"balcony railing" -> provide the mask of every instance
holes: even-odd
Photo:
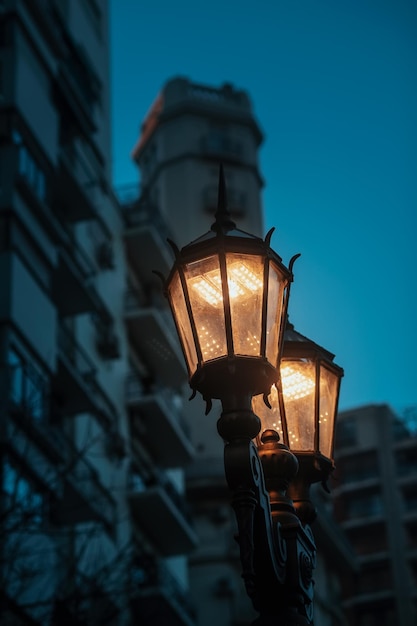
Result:
[[[164,385],[174,388],[184,383],[186,379],[186,371],[184,361],[172,317],[169,311],[146,301],[141,302],[139,295],[135,290],[131,290],[126,293],[125,300],[125,319],[132,342],[145,362],[154,378]]]
[[[95,401],[96,377],[96,368],[88,355],[78,343],[73,334],[62,324],[58,331],[58,368],[53,383],[55,396],[61,399],[61,403],[56,405],[56,410],[65,415],[71,415],[83,412],[95,412],[97,406]]]
[[[133,514],[141,527],[158,546],[161,554],[168,556],[185,553],[193,549],[197,543],[197,537],[192,526],[192,520],[185,499],[162,473],[154,473],[152,477],[144,481],[138,474],[133,473],[130,477],[129,494]],[[169,532],[165,531],[169,527]]]
[[[181,467],[189,463],[194,458],[194,450],[190,440],[189,428],[178,405],[175,401],[176,393],[167,389],[156,388],[144,393],[140,381],[136,375],[132,373],[128,376],[126,387],[126,402],[129,410],[132,441],[146,446],[159,466],[168,468]],[[164,437],[160,436],[163,431]]]
[[[128,259],[131,266],[142,281],[146,284],[156,284],[157,279],[151,270],[158,270],[164,274],[168,273],[172,264],[172,256],[166,242],[168,238],[173,238],[162,215],[156,205],[142,201],[129,199],[129,188],[119,190],[126,226],[125,242]]]
[[[87,162],[85,158],[75,144],[68,144],[62,147],[60,154],[60,172],[63,184],[58,186],[57,191],[60,200],[65,207],[64,218],[71,222],[90,220],[97,217],[99,204],[98,191],[101,186],[99,173],[92,168]],[[62,195],[62,189],[65,189],[65,196]]]
[[[65,523],[65,519],[76,522],[92,519],[103,521],[109,529],[112,529],[115,521],[116,504],[108,489],[101,483],[98,472],[87,460],[84,456],[82,451],[80,452],[74,448],[73,452],[76,456],[68,461],[68,470],[65,474],[67,483],[70,488],[66,492],[64,496],[64,504],[63,508],[64,518],[61,522]]]
[[[55,271],[54,278],[54,298],[62,316],[69,316],[91,311],[99,313],[105,308],[103,303],[95,288],[92,280],[96,273],[96,270],[91,260],[81,248],[75,240],[68,240],[60,251],[59,260],[59,264]]]
[[[69,105],[74,113],[74,117],[81,126],[86,135],[96,131],[96,106],[100,97],[101,84],[80,46],[73,44],[66,53],[65,57],[60,60],[57,78],[57,86],[67,105]]]
[[[130,227],[135,227],[147,225],[151,225],[155,227],[164,239],[171,236],[165,220],[164,219],[156,204],[142,201],[138,199],[135,201],[128,201],[130,187],[125,187],[120,190],[120,194],[117,195],[121,198],[123,212],[126,220],[126,224]],[[126,200],[123,202],[123,197]]]
[[[60,353],[64,354],[74,368],[76,368],[87,384],[90,384],[95,377],[96,373],[96,368],[88,355],[78,343],[72,334],[62,324],[59,328],[58,339],[58,345]]]

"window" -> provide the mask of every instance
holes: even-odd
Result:
[[[359,611],[356,622],[358,626],[391,626],[397,623],[399,618],[393,604],[388,605],[382,604],[381,605],[371,606],[368,607]]]
[[[3,464],[2,490],[5,501],[5,514],[4,518],[9,529],[14,528],[19,524],[40,526],[45,518],[45,498],[42,492],[29,477],[25,475],[23,470],[15,460],[10,458],[6,458]]]
[[[45,419],[47,415],[48,387],[47,379],[34,364],[24,360],[21,354],[15,348],[10,347],[7,353],[7,362],[9,374],[9,387],[10,399],[14,405],[26,411],[35,419]]]
[[[414,550],[417,548],[417,522],[413,520],[413,521],[406,525],[406,547],[411,549]]]
[[[385,528],[380,525],[377,527],[362,527],[359,529],[353,529],[352,531],[348,531],[348,538],[354,547],[357,554],[362,555],[372,554],[386,552],[387,550],[387,540]]]
[[[129,476],[129,489],[134,493],[140,493],[146,490],[146,486],[144,481],[141,475],[137,469],[132,467]]]
[[[346,482],[352,482],[371,479],[377,477],[379,474],[377,451],[370,451],[365,453],[356,454],[350,457],[342,459],[337,463],[337,468],[341,481]]]
[[[340,447],[344,447],[356,445],[357,441],[357,437],[356,420],[352,417],[347,417],[342,420],[337,424],[336,435],[336,446]]]
[[[12,135],[13,143],[19,147],[18,173],[25,181],[37,198],[42,201],[46,201],[47,192],[46,187],[46,178],[45,174],[25,144],[21,135],[18,131],[14,130]]]
[[[367,492],[356,494],[346,499],[346,518],[353,519],[363,517],[372,517],[381,514],[383,510],[383,504],[381,494],[378,492]]]
[[[417,474],[417,447],[406,450],[398,450],[395,455],[397,474],[399,476],[407,476],[411,474]]]
[[[359,576],[358,586],[360,592],[365,593],[379,592],[384,590],[388,590],[392,589],[392,573],[389,564],[379,563],[378,564],[374,564],[362,570]]]
[[[417,490],[411,489],[403,492],[403,509],[405,513],[413,512],[417,512]]]

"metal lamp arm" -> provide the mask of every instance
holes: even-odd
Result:
[[[252,441],[244,441],[240,440],[226,444],[224,454],[226,479],[232,494],[232,505],[235,512],[238,528],[237,540],[239,545],[242,568],[242,574],[247,592],[257,610],[261,609],[262,604],[261,599],[263,586],[262,581],[266,578],[270,584],[272,580],[277,584],[283,584],[285,577],[286,547],[281,536],[279,523],[274,523],[271,517],[269,497],[264,481],[262,467],[257,450]]]
[[[308,626],[312,624],[312,609],[313,587],[312,575],[315,563],[315,547],[313,537],[308,527],[303,527],[286,492],[289,483],[297,473],[298,461],[287,447],[279,443],[276,431],[264,431],[259,451],[253,442],[259,431],[260,421],[241,397],[237,403],[235,395],[232,401],[223,401],[223,412],[218,422],[218,432],[226,442],[224,455],[226,479],[232,494],[232,504],[236,515],[242,572],[247,592],[256,610],[260,612],[260,618],[254,623],[258,626]]]

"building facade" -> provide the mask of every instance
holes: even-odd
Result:
[[[344,606],[349,606],[352,616],[352,623],[358,626],[379,626],[395,624],[407,626],[417,623],[417,595],[416,590],[417,576],[417,438],[387,405],[369,405],[339,413],[336,444],[337,468],[333,483],[335,516],[348,537],[357,554],[359,569],[355,587],[348,595]]]
[[[167,624],[191,626],[196,622],[187,597],[186,555],[198,542],[186,509],[182,468],[195,454],[181,418],[181,388],[186,374],[175,333],[165,313],[156,306],[154,289],[147,279],[146,254],[137,261],[137,249],[160,235],[158,228],[146,221],[146,216],[123,212],[112,191],[110,167],[108,8],[106,0],[3,0],[0,7],[0,435],[1,450],[0,477],[0,623],[6,625],[47,624]]]

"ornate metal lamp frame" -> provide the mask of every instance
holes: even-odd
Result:
[[[299,461],[273,430],[262,432],[259,448],[253,443],[260,433],[261,422],[252,410],[252,397],[262,393],[266,401],[272,385],[279,380],[279,367],[292,273],[292,266],[299,254],[292,258],[287,269],[282,263],[281,259],[269,246],[272,230],[264,240],[237,230],[227,210],[224,176],[220,168],[218,211],[211,232],[180,250],[171,242],[175,255],[175,264],[167,280],[161,276],[169,300],[187,364],[194,397],[198,390],[206,401],[206,415],[211,408],[212,398],[220,398],[222,405],[222,412],[217,424],[218,432],[225,442],[224,457],[226,479],[232,494],[232,504],[236,515],[243,577],[247,592],[260,616],[254,623],[258,626],[293,625],[306,626],[313,623],[313,574],[316,558],[316,548],[310,527],[299,517],[287,492],[298,471]],[[230,252],[259,255],[264,259],[262,310],[262,332],[259,355],[255,357],[236,354],[234,350],[226,262],[226,255]],[[227,354],[211,361],[204,361],[186,279],[186,265],[199,259],[215,254],[219,256],[227,348]],[[271,264],[279,275],[282,287],[278,326],[278,347],[274,364],[266,357],[266,320],[268,313],[268,283]],[[186,311],[189,319],[188,340],[180,323],[171,287],[175,275],[182,288],[182,309]],[[190,365],[190,335],[194,343],[193,351],[196,368]]]

